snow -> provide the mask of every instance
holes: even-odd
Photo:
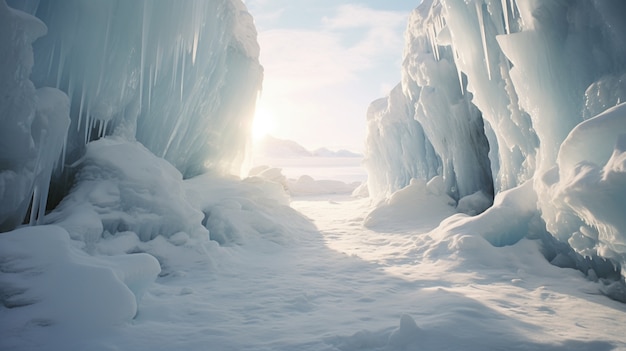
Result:
[[[623,328],[626,321],[626,223],[622,215],[626,193],[626,107],[623,100],[625,7],[619,2],[503,1],[426,0],[412,13],[407,30],[402,82],[385,98],[374,101],[367,112],[368,135],[363,173],[360,156],[321,149],[318,156],[293,144],[277,143],[294,152],[253,168],[243,180],[237,176],[249,142],[252,113],[262,78],[254,21],[240,0],[191,1],[183,3],[113,1],[81,3],[70,0],[9,2],[36,16],[12,9],[0,2],[0,70],[0,231],[0,349],[15,350],[385,350],[626,350]]]
[[[218,214],[223,219],[239,225],[240,244],[217,245],[213,240],[200,245],[183,234],[141,242],[130,232],[102,238],[96,246],[97,255],[91,256],[76,248],[62,228],[49,225],[24,229],[0,236],[3,257],[21,257],[21,261],[3,260],[3,280],[16,262],[39,263],[25,257],[43,257],[64,264],[55,252],[71,252],[69,260],[106,266],[99,260],[120,261],[114,250],[142,250],[158,256],[164,270],[151,285],[145,286],[137,314],[131,322],[134,297],[114,267],[104,271],[109,278],[98,278],[100,291],[83,307],[84,298],[63,300],[76,320],[87,320],[78,328],[53,318],[54,323],[41,323],[47,298],[30,306],[3,310],[2,348],[53,350],[57,349],[128,350],[202,349],[208,345],[214,350],[343,350],[476,349],[551,349],[555,350],[626,349],[623,328],[624,305],[598,293],[603,285],[589,280],[576,270],[555,267],[542,258],[539,240],[523,239],[511,246],[495,247],[480,236],[438,229],[438,218],[409,218],[371,229],[360,225],[370,209],[369,199],[356,200],[340,195],[295,198],[291,205],[302,214],[258,192],[264,184],[202,177],[187,181],[189,200],[195,206],[213,193],[212,205],[233,211]],[[65,274],[66,284],[31,284],[41,288],[86,291],[79,280]],[[147,276],[148,268],[135,261],[122,276]],[[263,221],[280,227],[254,234]],[[409,198],[396,200],[396,209],[404,208]],[[46,237],[35,247],[32,235]],[[36,248],[44,249],[50,254],[39,256]],[[43,277],[56,271],[47,267]],[[231,205],[239,200],[242,210]],[[55,296],[48,291],[38,296]]]
[[[9,333],[4,338],[25,328],[44,328],[56,325],[68,326],[76,330],[123,324],[129,322],[136,315],[138,303],[145,289],[153,283],[160,271],[159,263],[149,254],[137,254],[118,256],[94,257],[71,245],[69,234],[59,226],[37,226],[19,229],[2,236],[2,299],[3,308],[2,330]]]

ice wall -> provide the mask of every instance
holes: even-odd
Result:
[[[253,19],[240,0],[199,0],[179,2],[159,0],[126,1],[122,0],[6,0],[9,5],[22,11],[13,10],[0,0],[0,32],[2,91],[3,102],[0,106],[1,159],[0,188],[3,204],[0,208],[0,230],[7,230],[22,222],[34,192],[34,221],[45,209],[49,189],[56,203],[68,192],[75,167],[53,176],[52,188],[48,189],[54,163],[60,159],[60,165],[71,165],[83,157],[88,142],[107,136],[115,136],[130,142],[138,141],[154,154],[170,162],[188,179],[209,169],[221,173],[238,173],[244,157],[257,96],[261,86],[263,70],[258,61],[259,51]],[[35,90],[47,86],[56,88]]]
[[[373,197],[384,197],[390,195],[395,191],[408,185],[412,178],[429,179],[436,175],[440,166],[440,161],[431,144],[425,136],[422,126],[414,120],[401,89],[401,85],[397,85],[387,98],[379,99],[371,104],[367,113],[367,123],[368,133],[366,143],[367,149],[364,164],[369,176],[368,184],[369,194]]]
[[[78,158],[87,142],[105,135],[115,134],[130,139],[135,138],[155,154],[171,162],[187,177],[200,173],[207,167],[228,171],[237,167],[247,139],[247,126],[250,122],[262,78],[262,69],[258,62],[259,49],[252,18],[239,0],[219,0],[174,2],[170,1],[76,0],[40,0],[35,14],[49,27],[49,34],[35,43],[35,65],[32,77],[35,84],[55,86],[67,92],[72,100],[72,122],[68,144],[68,158],[70,162]]]
[[[618,0],[599,1],[587,0],[556,1],[552,0],[425,0],[411,15],[405,36],[406,40],[400,96],[396,91],[387,100],[389,113],[376,124],[369,123],[368,155],[386,154],[392,159],[385,162],[391,167],[384,171],[370,167],[370,188],[392,190],[404,185],[401,179],[410,165],[421,169],[412,173],[421,178],[431,170],[422,166],[426,158],[409,142],[399,142],[411,152],[396,153],[398,138],[380,136],[384,126],[408,113],[424,132],[426,141],[432,144],[443,167],[437,172],[444,177],[448,193],[459,199],[473,191],[489,189],[490,183],[497,194],[530,181],[534,185],[522,187],[537,194],[537,209],[551,234],[584,256],[612,258],[613,262],[626,266],[623,225],[614,213],[616,207],[623,208],[618,198],[626,185],[622,181],[623,139],[619,136],[625,133],[623,107],[606,115],[593,117],[623,102],[626,94],[626,3]],[[422,135],[411,139],[422,144]]]
[[[61,153],[69,123],[69,104],[67,96],[59,90],[51,88],[36,89],[29,77],[33,63],[32,42],[46,33],[46,26],[37,18],[9,8],[4,1],[0,1],[0,81],[0,198],[2,202],[0,206],[0,231],[11,229],[22,223],[32,200],[31,222],[41,221],[46,207],[49,180]]]

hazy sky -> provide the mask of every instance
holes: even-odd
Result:
[[[276,137],[294,140],[311,149],[325,146],[333,149],[346,148],[362,152],[366,130],[365,125],[366,112],[370,102],[386,95],[392,87],[400,81],[400,70],[404,33],[409,13],[421,1],[415,0],[244,0],[254,18],[259,34],[258,38],[261,48],[261,63],[265,69],[263,92],[259,107],[261,127]]]

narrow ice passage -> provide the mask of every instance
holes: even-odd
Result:
[[[302,222],[285,242],[255,240],[240,246],[224,247],[210,261],[188,262],[176,270],[176,262],[172,262],[171,273],[158,278],[142,299],[140,312],[131,325],[72,338],[78,349],[88,346],[92,350],[347,350],[430,350],[451,349],[482,350],[486,349],[603,350],[626,347],[623,332],[624,305],[595,294],[597,287],[575,270],[562,269],[542,263],[535,242],[524,240],[512,247],[495,248],[465,239],[463,252],[453,249],[454,244],[427,232],[437,225],[431,219],[413,219],[409,225],[420,230],[380,226],[375,230],[366,229],[361,224],[369,209],[368,200],[335,196],[295,199],[291,206],[309,218],[310,223]],[[525,274],[530,269],[542,274]],[[59,341],[67,347],[67,339]]]

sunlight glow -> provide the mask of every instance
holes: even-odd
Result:
[[[270,111],[262,106],[258,106],[256,110],[252,127],[252,131],[253,141],[255,142],[259,141],[274,131],[276,126],[275,121]]]

